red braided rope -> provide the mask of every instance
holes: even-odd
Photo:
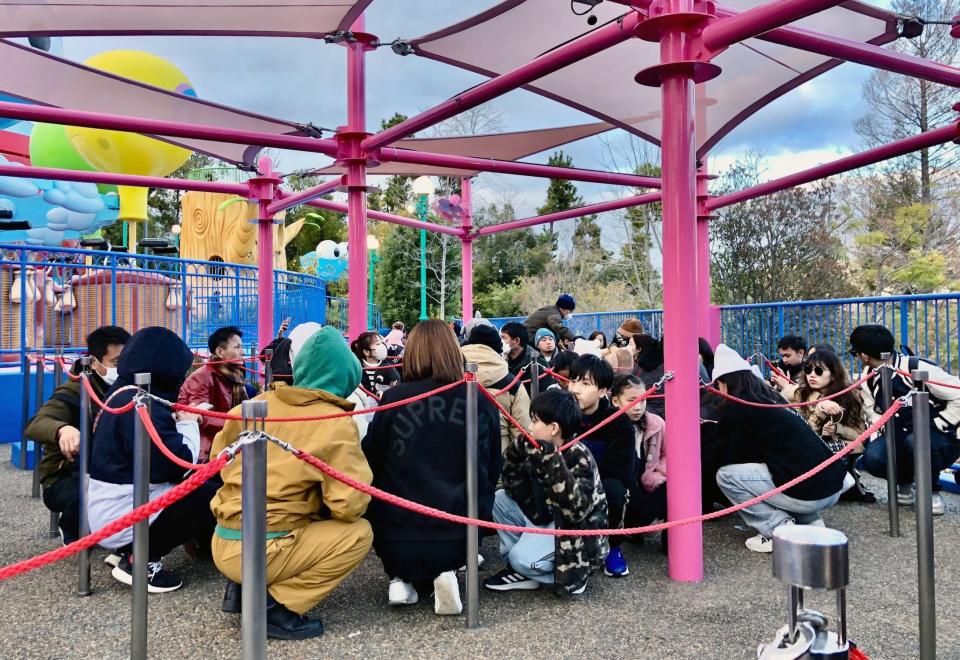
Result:
[[[372,392],[361,385],[358,385],[358,389],[365,394],[370,397],[379,402],[380,398],[378,395]]]
[[[496,398],[497,394],[489,391],[488,389],[478,382],[479,388],[486,398],[492,402],[512,425],[519,430],[526,440],[530,442],[535,447],[539,449],[540,445],[538,441],[516,420]]]
[[[559,381],[568,383],[571,382],[569,378],[561,375],[556,372],[550,368],[548,368],[544,371]]]
[[[719,390],[709,385],[705,386],[706,390],[727,400],[751,407],[760,408],[799,408],[817,405],[819,402],[828,400],[835,399],[860,387],[861,385],[875,376],[878,372],[873,372],[861,378],[846,388],[831,395],[821,397],[815,400],[806,402],[775,404],[753,402],[734,397]]]
[[[177,456],[164,444],[152,422],[149,412],[145,406],[136,407],[136,411],[148,434],[152,441],[166,458],[178,466],[187,470],[197,470],[202,468],[205,464],[197,464],[191,463],[182,459]]]
[[[494,396],[499,396],[507,392],[516,385],[523,375],[526,369],[520,369],[517,374],[511,382],[507,385],[505,387],[494,393]],[[523,382],[529,382],[528,380]]]
[[[642,401],[644,401],[654,395],[658,388],[657,384],[654,384],[641,395],[625,407],[620,409],[609,417],[603,420],[587,431],[579,435],[572,440],[561,447],[559,451],[564,451],[600,429],[604,427],[623,415],[629,410],[635,407]]]
[[[88,379],[84,378],[81,382],[83,387],[88,393],[91,401],[105,412],[111,414],[117,415],[124,414],[133,409],[136,403],[133,399],[125,405],[119,408],[110,408],[104,402],[100,400]]]
[[[515,533],[530,533],[554,536],[600,536],[629,535],[654,532],[722,517],[742,510],[783,492],[822,471],[848,454],[879,430],[904,404],[898,399],[877,421],[856,439],[824,461],[806,472],[780,486],[744,502],[716,512],[640,527],[613,529],[572,530],[514,526],[457,515],[405,499],[354,479],[307,453],[294,449],[293,453],[297,458],[311,465],[328,476],[352,488],[392,505],[423,515],[449,522]]]
[[[318,421],[348,417],[389,410],[422,400],[454,388],[466,381],[460,380],[453,383],[447,384],[419,395],[406,399],[382,405],[377,407],[316,416],[308,416],[283,418],[271,417],[265,418],[264,422],[295,422]],[[177,403],[169,404],[175,410],[194,413],[206,417],[228,420],[239,421],[244,419],[240,416],[197,408]]]
[[[204,483],[214,474],[220,471],[230,460],[229,455],[220,455],[184,481],[157,498],[121,517],[98,530],[70,544],[28,559],[0,568],[0,581],[46,566],[74,555],[97,544],[101,541],[147,518],[186,496]]]
[[[960,389],[960,385],[946,383],[938,381],[928,380],[927,379],[926,383],[937,386],[953,389]],[[908,378],[912,379],[912,374],[901,370],[894,370],[899,374]]]

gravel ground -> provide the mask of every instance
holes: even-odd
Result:
[[[500,658],[504,657],[728,659],[755,658],[756,645],[771,638],[783,621],[785,590],[771,575],[770,557],[749,552],[742,543],[749,535],[736,516],[705,524],[706,579],[700,584],[673,583],[666,575],[666,561],[652,536],[644,546],[625,545],[631,575],[618,580],[595,575],[584,595],[573,600],[556,598],[547,592],[495,593],[481,590],[481,630],[466,631],[463,617],[435,617],[429,597],[408,608],[394,609],[386,604],[387,580],[373,554],[317,610],[328,630],[323,638],[304,642],[269,642],[268,653],[273,658]],[[72,559],[2,583],[0,606],[0,658],[125,658],[129,652],[129,589],[113,580],[101,562],[106,553],[98,549],[93,555],[93,596],[75,597],[76,562]],[[827,513],[827,524],[845,531],[851,539],[851,586],[848,593],[850,635],[873,660],[916,658],[918,654],[915,531],[912,508],[901,508],[903,537],[889,538],[885,506],[842,504]],[[156,658],[231,658],[240,656],[239,617],[219,612],[223,581],[211,563],[194,563],[179,549],[165,563],[183,576],[186,585],[178,592],[150,597],[150,656]],[[9,448],[0,448],[0,496],[4,503],[0,519],[0,564],[5,565],[54,548],[58,542],[47,537],[48,514],[39,501],[30,500],[30,476],[9,466]],[[948,513],[935,521],[937,573],[939,577],[938,648],[940,659],[960,659],[960,634],[949,624],[950,577],[960,572],[960,528],[960,497],[947,494]],[[482,576],[501,568],[494,539],[487,539],[482,549],[487,560]],[[835,598],[823,593],[808,593],[807,605],[833,613]],[[882,483],[868,480],[875,493],[885,492]]]

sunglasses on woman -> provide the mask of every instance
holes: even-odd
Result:
[[[810,364],[805,364],[803,367],[803,372],[807,375],[813,373],[819,377],[825,375],[823,374],[829,371],[829,370],[819,365],[815,366]]]

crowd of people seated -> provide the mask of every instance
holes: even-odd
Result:
[[[155,401],[149,415],[166,449],[187,462],[205,462],[239,438],[242,424],[163,406],[178,401],[200,411],[238,412],[248,397],[268,401],[270,418],[302,417],[386,407],[357,415],[308,423],[268,421],[265,430],[365,484],[452,514],[467,515],[464,365],[475,364],[477,381],[492,392],[500,408],[481,395],[477,407],[479,517],[515,526],[580,530],[642,527],[667,518],[669,435],[663,398],[642,397],[665,376],[664,339],[649,335],[639,319],[626,318],[609,338],[601,329],[584,338],[570,327],[575,300],[566,293],[522,322],[495,326],[479,316],[456,328],[436,319],[363,333],[348,344],[336,329],[311,322],[281,329],[270,347],[274,382],[259,392],[243,360],[243,333],[236,327],[219,328],[208,339],[209,358],[200,363],[180,337],[163,328],[145,328],[131,335],[111,325],[92,332],[86,344],[93,366],[89,379],[97,396],[116,408],[133,399],[135,374],[148,372]],[[466,564],[466,528],[386,504],[328,477],[273,444],[267,444],[267,631],[271,637],[294,640],[323,635],[323,623],[308,613],[358,566],[372,547],[382,565],[387,603],[402,608],[429,596],[438,615],[458,615],[462,609],[457,570]],[[757,364],[723,344],[699,341],[703,511],[746,502],[807,472],[856,439],[883,413],[877,377],[854,389],[840,353],[825,344],[809,348],[801,337],[785,336],[767,381]],[[131,585],[134,562],[147,561],[149,590],[157,594],[181,588],[182,580],[163,566],[163,558],[181,544],[197,559],[211,558],[226,580],[222,610],[241,612],[242,453],[216,477],[150,519],[149,557],[133,557],[131,529],[104,540],[116,580]],[[564,596],[584,593],[594,573],[620,579],[630,574],[623,543],[643,543],[645,535],[569,536],[498,532],[503,568],[482,582],[490,591],[549,589]],[[739,512],[754,534],[744,542],[752,552],[771,553],[773,530],[784,524],[824,525],[822,513],[843,499],[867,504],[877,500],[862,483],[860,470],[885,479],[887,459],[883,440],[873,440],[814,476]],[[79,383],[67,380],[39,410],[26,432],[45,448],[41,470],[44,504],[58,514],[65,544],[79,537]],[[112,416],[94,409],[90,421],[88,516],[94,530],[132,510],[135,411]],[[934,514],[945,510],[937,476],[959,456],[960,390],[930,383]],[[878,371],[887,352],[900,372],[922,366],[937,383],[960,385],[960,381],[932,363],[895,350],[894,336],[881,325],[854,328],[845,351],[862,363],[865,376]],[[898,502],[914,503],[912,411],[905,407],[895,418]],[[149,497],[157,498],[185,478],[186,472],[152,447]],[[894,397],[910,390],[908,377],[894,374]],[[542,380],[533,388],[530,365],[539,363]],[[427,397],[395,408],[389,405],[423,395]],[[776,407],[789,402],[807,404],[799,408]],[[667,552],[666,531],[657,544]]]

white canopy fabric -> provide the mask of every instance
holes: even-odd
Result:
[[[52,36],[59,35],[227,35],[319,37],[348,28],[373,0],[286,0],[276,3],[250,0],[96,0],[92,2],[84,0],[0,0],[0,37],[40,35]]]
[[[584,18],[573,15],[564,5],[553,0],[507,0],[481,14],[437,32],[412,40],[416,54],[489,76],[503,74],[624,15],[624,6],[612,3],[602,3],[593,10],[599,21],[596,27],[588,27]],[[724,70],[719,78],[697,85],[698,110],[702,125],[697,149],[701,155],[750,115],[784,93],[841,62],[823,56],[751,38],[728,49],[712,60]],[[640,85],[633,80],[638,71],[659,63],[659,44],[632,39],[535,81],[526,88],[570,106],[659,144],[661,129],[659,89]],[[849,2],[797,22],[796,26],[844,38],[880,44],[896,39],[897,20],[893,14],[859,2]],[[731,0],[726,7],[741,12],[761,3],[757,0]]]

